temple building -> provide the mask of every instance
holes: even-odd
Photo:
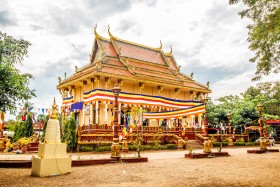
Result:
[[[152,127],[166,125],[168,126],[177,125],[193,127],[195,125],[202,126],[202,115],[205,111],[205,106],[201,99],[208,97],[211,92],[209,88],[209,83],[206,85],[196,82],[191,75],[186,75],[180,71],[180,67],[177,63],[172,53],[172,47],[170,52],[164,52],[162,49],[162,44],[157,48],[150,47],[121,39],[113,36],[108,28],[109,38],[101,37],[94,28],[95,38],[90,56],[90,63],[80,68],[75,67],[75,73],[63,80],[59,79],[59,83],[57,87],[63,97],[62,110],[64,115],[70,112],[74,112],[79,125],[86,126],[90,124],[105,125],[112,126],[113,107],[114,97],[112,91],[113,87],[117,85],[121,90],[119,97],[119,120],[120,124],[124,124],[124,116],[129,124],[135,123],[129,117],[129,112],[132,107],[142,108],[145,112],[143,115],[143,124]]]

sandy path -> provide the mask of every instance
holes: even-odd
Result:
[[[227,157],[200,159],[193,160],[182,157],[188,151],[174,151],[144,152],[141,156],[148,156],[150,162],[146,163],[121,163],[81,167],[73,167],[71,174],[60,176],[42,178],[30,177],[31,169],[10,169],[0,168],[0,186],[91,186],[131,186],[135,187],[142,186],[154,186],[158,187],[163,186],[246,186],[250,187],[255,186],[280,186],[280,153],[268,153],[259,155],[246,153],[247,148],[238,148],[234,149],[223,149],[223,151],[228,151],[231,156]],[[110,154],[99,154],[98,157],[108,158]],[[97,154],[92,155],[88,154],[80,157],[93,157]],[[275,148],[280,148],[278,144]],[[200,153],[200,150],[195,151]]]

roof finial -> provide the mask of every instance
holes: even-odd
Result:
[[[110,25],[108,23],[108,31],[110,38],[113,37],[113,36],[110,31]]]
[[[169,54],[172,54],[172,45],[170,45],[170,50]]]
[[[160,49],[162,49],[162,43],[160,39]]]
[[[55,96],[54,99],[52,107],[52,113],[50,117],[52,119],[57,119],[58,116],[56,115],[58,114],[57,107],[55,99]]]
[[[96,30],[97,28],[97,22],[94,28],[94,33],[96,38],[99,37],[99,36]]]

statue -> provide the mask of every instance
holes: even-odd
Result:
[[[8,152],[11,145],[10,140],[11,139],[6,139],[6,150],[5,148],[4,152]]]
[[[204,152],[207,153],[211,153],[211,149],[213,148],[213,142],[207,138],[204,142]]]
[[[206,84],[207,88],[209,88],[210,84],[209,80]]]
[[[179,138],[178,141],[178,149],[184,148],[183,147],[183,142],[182,138]]]
[[[188,145],[188,137],[185,137],[185,149],[187,149]]]

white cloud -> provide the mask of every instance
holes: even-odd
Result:
[[[121,0],[117,1],[113,0],[107,1],[88,0],[82,1],[75,0],[70,2],[66,0],[50,1],[44,0],[40,1],[34,0],[25,1],[19,0],[12,1],[2,0],[0,4],[0,14],[5,11],[5,16],[0,19],[1,30],[15,37],[22,37],[32,43],[29,52],[29,58],[25,59],[21,71],[32,73],[36,79],[31,83],[31,87],[37,90],[37,98],[32,100],[36,107],[50,107],[54,95],[61,104],[61,99],[56,87],[58,75],[63,77],[65,70],[69,76],[74,70],[75,65],[81,67],[89,62],[88,54],[90,53],[94,37],[93,32],[93,26],[98,23],[98,33],[108,38],[107,25],[110,24],[112,33],[118,37],[146,45],[156,47],[160,45],[159,41],[162,40],[164,51],[170,51],[169,46],[173,45],[173,53],[178,63],[182,65],[182,70],[188,74],[194,72],[194,78],[203,84],[209,81],[213,92],[212,97],[216,98],[226,95],[243,93],[249,86],[256,84],[251,82],[256,66],[247,62],[252,54],[248,49],[246,26],[249,20],[241,20],[237,13],[243,9],[242,5],[229,6],[228,1],[212,0],[205,1],[199,0],[190,0],[186,1],[176,0],[145,1],[141,0],[135,1]],[[272,76],[272,80],[277,80],[277,76]]]

